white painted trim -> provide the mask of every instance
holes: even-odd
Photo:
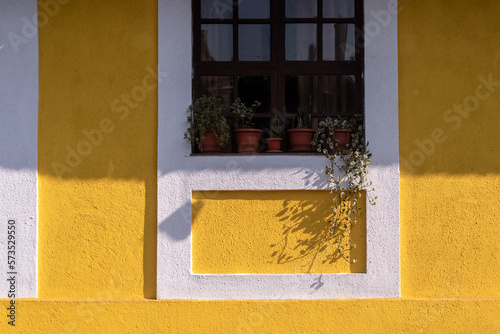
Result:
[[[365,22],[372,20],[371,26],[381,28],[378,32],[374,30],[366,47],[365,89],[367,134],[374,157],[370,175],[377,190],[378,199],[376,207],[368,207],[367,224],[367,272],[363,274],[321,274],[322,287],[317,290],[310,287],[321,276],[317,274],[282,274],[196,275],[191,272],[191,195],[194,190],[283,190],[320,189],[325,186],[322,173],[326,160],[320,156],[250,156],[190,157],[190,146],[183,141],[183,133],[186,128],[186,110],[191,102],[192,49],[191,2],[182,0],[159,0],[159,68],[169,76],[159,87],[158,178],[158,238],[157,297],[187,299],[299,299],[400,297],[399,232],[399,180],[397,26],[396,15],[389,13],[389,22],[378,22],[376,13],[387,9],[392,0],[365,0]]]
[[[8,298],[9,285],[7,271],[7,225],[9,219],[16,219],[16,224],[16,298],[33,298],[37,296],[37,146],[38,120],[38,31],[27,27],[27,20],[32,20],[37,14],[37,0],[0,0],[0,144],[0,205],[0,258],[2,259],[0,269],[0,298]]]

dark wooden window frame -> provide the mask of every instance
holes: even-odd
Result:
[[[193,19],[193,99],[202,95],[201,76],[233,76],[233,96],[238,97],[238,86],[237,81],[239,76],[268,76],[271,80],[271,95],[270,100],[271,106],[268,112],[255,114],[255,118],[266,118],[271,119],[276,112],[281,119],[285,120],[285,127],[290,128],[292,120],[297,113],[287,111],[285,105],[285,75],[318,75],[318,92],[322,91],[321,75],[354,75],[356,84],[356,98],[354,110],[346,115],[359,114],[364,114],[364,47],[363,35],[364,27],[363,0],[355,0],[355,18],[322,18],[322,0],[318,0],[318,18],[284,18],[285,0],[271,0],[270,19],[238,19],[238,1],[234,1],[233,19],[201,19],[201,0],[192,0]],[[347,23],[355,25],[355,36],[356,46],[355,61],[323,61],[323,24],[329,23]],[[238,24],[260,24],[271,25],[271,46],[270,61],[238,61],[238,37],[237,28]],[[286,23],[313,23],[317,25],[316,41],[317,45],[317,61],[285,61],[285,27]],[[220,24],[233,24],[233,61],[201,61],[201,24]],[[328,116],[336,116],[331,113],[323,113],[322,99],[318,98],[318,113],[311,113],[312,118],[322,119]],[[230,120],[234,116],[228,112],[227,116]],[[285,142],[287,136],[283,135]]]

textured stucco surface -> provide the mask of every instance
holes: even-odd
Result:
[[[496,14],[500,11],[500,3],[496,1],[482,1],[473,5],[467,1],[455,1],[452,7],[444,1],[426,1],[404,2],[399,21],[400,108],[401,186],[401,221],[402,231],[401,244],[403,296],[434,297],[500,297],[500,227],[500,203],[498,193],[500,182],[500,132],[498,128],[500,117],[500,51],[498,42],[500,23]]]
[[[39,296],[44,297],[77,298],[150,298],[155,296],[156,231],[155,224],[157,95],[156,66],[157,5],[155,1],[93,1],[69,1],[40,31],[40,67],[39,160],[40,228],[39,273]]]
[[[77,334],[96,333],[118,333],[123,334],[160,333],[331,333],[339,332],[364,333],[498,333],[500,326],[500,316],[498,318],[499,300],[421,299],[392,299],[362,300],[315,301],[294,300],[278,301],[187,301],[165,300],[159,301],[37,300],[21,300],[18,305],[22,311],[17,328],[9,328],[4,321],[0,322],[0,333],[73,333]],[[7,306],[6,301],[1,300],[0,307]]]
[[[135,136],[135,128],[155,130],[146,111],[122,132],[115,129],[116,140],[99,146],[106,152],[84,163],[69,176],[60,180],[50,172],[50,159],[64,159],[68,133],[77,137],[69,143],[79,142],[81,133],[65,122],[39,138],[43,156],[50,156],[39,168],[40,177],[45,181],[40,188],[40,238],[44,245],[40,250],[40,294],[51,298],[64,297],[81,299],[52,299],[18,300],[17,328],[8,326],[5,318],[0,323],[0,333],[149,333],[153,332],[184,333],[295,333],[347,331],[357,333],[500,333],[499,268],[498,186],[499,182],[497,112],[500,103],[496,85],[491,95],[458,124],[458,119],[443,120],[444,112],[474,95],[480,83],[477,76],[500,78],[497,65],[499,51],[496,44],[500,23],[497,18],[500,4],[493,0],[472,3],[465,0],[455,1],[453,7],[446,1],[427,0],[413,1],[402,1],[399,16],[399,136],[401,164],[401,299],[359,299],[247,301],[131,300],[142,297],[141,286],[151,292],[157,284],[141,274],[156,266],[139,255],[156,240],[156,229],[147,229],[148,222],[156,223],[155,192],[156,175],[154,163],[146,157],[122,153],[142,151],[155,146],[156,139]],[[141,16],[143,4],[111,2],[107,4],[95,2],[79,3],[71,14],[72,19],[84,12],[96,28],[91,38],[79,41],[87,44],[102,33],[102,20],[124,15],[129,18]],[[439,127],[447,137],[418,165],[405,162],[424,139],[435,137],[443,140]],[[52,70],[63,60],[84,66],[84,59],[43,57],[52,50],[41,45],[41,62],[50,60]],[[41,115],[67,100],[55,90],[50,96],[46,91],[47,105],[40,110]],[[136,66],[123,67],[123,78],[113,71],[130,92]],[[190,92],[183,82],[168,82],[169,88],[181,95],[180,100],[189,99]],[[91,91],[91,97],[105,95],[111,90],[111,102],[116,97],[113,80],[109,79],[99,92]],[[184,191],[182,183],[166,184],[170,199]],[[97,108],[86,116],[93,127],[108,110],[107,105],[99,115]],[[83,110],[100,99],[81,100],[74,102]],[[172,241],[189,237],[182,229],[172,236]],[[76,46],[65,37],[56,40],[68,48]],[[87,86],[93,85],[89,75],[80,77]],[[105,43],[117,48],[116,35]],[[121,284],[132,271],[132,284]],[[72,215],[82,215],[83,222],[76,224]],[[164,145],[161,154],[171,154],[170,146]],[[173,213],[186,218],[186,208]],[[1,309],[7,308],[9,300],[0,300]],[[182,101],[178,106],[184,115],[185,105]],[[66,64],[65,71],[71,73],[75,70]],[[116,62],[106,58],[107,67]],[[52,155],[51,146],[56,152],[60,145],[59,154]],[[236,163],[250,163],[241,157]],[[145,240],[136,240],[138,232]],[[158,52],[169,52],[168,46]],[[128,152],[126,144],[135,148]],[[210,174],[202,174],[197,182]]]
[[[16,275],[16,297],[36,297],[37,288],[37,147],[38,93],[38,39],[36,27],[32,23],[33,15],[37,13],[37,0],[19,1],[0,0],[0,170],[0,229],[1,233],[0,252],[4,266],[0,272],[0,298],[7,297],[10,286],[7,282],[7,255],[7,229],[9,219],[16,220],[15,241],[15,252],[9,260],[14,262]]]

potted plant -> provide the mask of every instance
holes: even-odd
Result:
[[[261,104],[259,101],[255,101],[249,108],[239,97],[231,104],[232,113],[236,114],[237,120],[237,129],[234,130],[237,145],[238,153],[258,153],[258,147],[262,130],[253,128],[254,124],[252,121],[256,110]]]
[[[187,119],[189,126],[187,130],[184,134],[184,138],[194,147],[195,145],[202,153],[220,153],[222,147],[228,143],[230,135],[230,130],[225,115],[226,108],[223,104],[221,99],[214,96],[204,95],[195,100],[188,110],[188,114]]]
[[[359,115],[357,114],[352,117],[345,117],[338,115],[334,118],[328,117],[323,121],[320,122],[315,134],[315,143],[321,143],[325,149],[326,148],[332,151],[336,150],[339,151],[347,149],[349,147],[352,134],[361,120]]]
[[[291,149],[289,150],[292,152],[308,152],[312,151],[311,143],[315,132],[310,126],[310,116],[306,109],[298,108],[297,114],[293,121],[292,128],[287,131],[289,136]]]
[[[367,179],[368,169],[372,155],[369,151],[368,144],[364,139],[363,116],[357,114],[352,119],[347,121],[343,126],[347,127],[349,122],[350,136],[350,143],[346,145],[344,149],[338,149],[339,145],[332,137],[335,131],[334,127],[339,126],[338,122],[328,118],[320,123],[313,142],[318,152],[323,153],[329,162],[325,169],[330,192],[333,196],[333,217],[329,221],[331,225],[330,230],[337,255],[352,263],[357,262],[346,253],[357,246],[351,243],[350,234],[358,219],[363,213],[359,201],[365,194],[368,204],[375,205],[377,197],[372,195],[375,190],[372,186],[372,182]]]
[[[272,153],[276,153],[283,152],[279,149],[281,149],[281,144],[283,139],[281,137],[282,130],[281,123],[276,114],[272,120],[271,119],[270,133],[270,137],[265,139],[267,144],[268,150],[265,152]]]
[[[333,119],[333,129],[334,133],[333,134],[334,144],[337,149],[342,150],[346,149],[350,142],[351,134],[357,123],[356,117],[348,118],[339,115]]]

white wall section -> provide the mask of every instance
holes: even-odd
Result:
[[[365,89],[366,131],[374,158],[370,174],[378,195],[377,206],[367,208],[367,272],[363,274],[321,274],[322,288],[311,291],[311,285],[318,280],[319,274],[282,274],[196,275],[191,272],[191,193],[196,190],[284,190],[321,189],[326,186],[323,171],[326,161],[323,156],[277,155],[258,155],[252,156],[236,155],[212,157],[202,156],[190,157],[190,146],[182,140],[186,126],[186,110],[191,102],[192,59],[191,2],[182,0],[159,0],[159,70],[169,74],[159,87],[158,174],[158,244],[157,297],[187,299],[313,299],[336,298],[373,298],[396,297],[400,295],[399,232],[399,169],[398,124],[397,5],[395,0],[365,0],[365,22],[367,38],[365,53]]]
[[[7,280],[15,275],[15,298],[33,298],[37,296],[37,136],[38,114],[38,31],[32,22],[37,16],[37,0],[0,0],[0,201],[0,298],[12,298],[11,285]],[[15,253],[8,254],[8,219],[15,219]],[[15,257],[14,271],[8,267],[8,255]],[[13,271],[17,274],[7,274]]]

